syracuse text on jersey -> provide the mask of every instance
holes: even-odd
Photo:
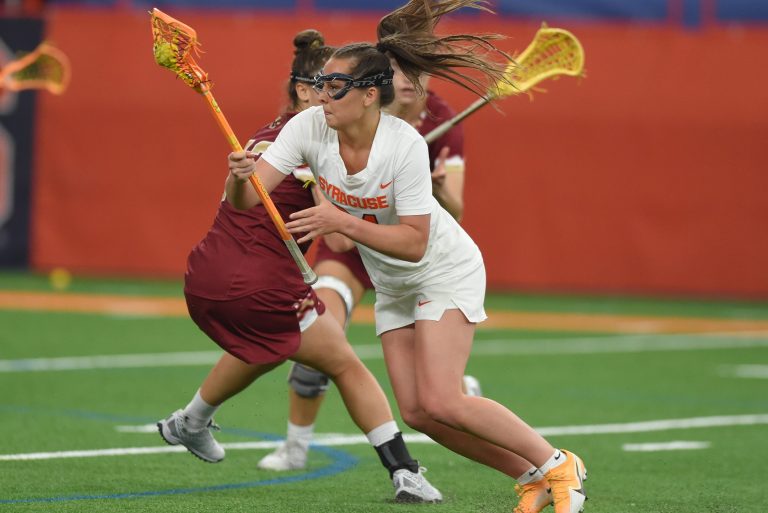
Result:
[[[389,206],[386,195],[381,195],[373,197],[360,197],[345,193],[337,186],[327,181],[324,177],[320,176],[318,182],[321,189],[333,202],[353,208],[374,210],[388,208]]]

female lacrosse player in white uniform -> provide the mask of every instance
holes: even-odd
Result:
[[[470,68],[498,81],[502,68],[477,55],[478,41],[493,49],[490,43],[476,36],[456,35],[441,39],[431,33],[438,17],[461,7],[477,7],[475,0],[447,0],[437,3],[414,0],[383,18],[378,25],[378,44],[358,43],[338,49],[315,80],[322,106],[304,110],[289,121],[269,149],[255,163],[248,152],[230,153],[227,198],[236,208],[247,209],[260,202],[247,180],[255,172],[270,191],[296,167],[306,162],[315,175],[318,186],[329,201],[291,215],[287,226],[292,233],[306,233],[299,243],[321,235],[340,234],[355,242],[376,291],[376,330],[382,342],[389,377],[404,421],[451,450],[514,477],[531,493],[523,493],[516,512],[540,511],[553,500],[556,513],[577,513],[586,499],[582,483],[587,471],[575,453],[557,450],[506,407],[489,399],[462,394],[461,382],[472,343],[476,323],[484,320],[485,272],[481,252],[460,226],[432,197],[429,160],[425,141],[412,126],[379,110],[393,100],[391,56],[416,87],[421,73],[444,77],[476,92],[480,84],[454,68]],[[472,50],[456,47],[457,41],[471,42]],[[540,484],[545,478],[552,491],[551,498]]]
[[[296,363],[291,366],[288,379],[289,391],[289,410],[286,438],[274,451],[264,456],[258,463],[259,468],[278,471],[286,471],[306,468],[316,420],[329,383],[329,377],[313,369]],[[313,268],[320,279],[312,286],[328,311],[346,328],[352,313],[367,290],[374,290],[357,248],[346,251],[334,251],[323,237],[317,242]],[[432,194],[455,219],[459,220],[463,212],[464,164],[464,143],[463,128],[460,124],[453,127],[428,145],[431,166]],[[455,117],[455,112],[435,93],[427,89],[429,76],[423,74],[419,79],[426,94],[419,94],[392,59],[395,100],[385,108],[387,112],[406,121],[425,136],[443,123]],[[482,395],[479,382],[474,376],[463,376],[464,392],[470,395]]]

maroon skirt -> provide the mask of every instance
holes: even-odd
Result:
[[[248,364],[261,364],[281,362],[289,358],[298,351],[301,343],[301,334],[299,322],[303,316],[314,308],[320,316],[325,310],[325,306],[317,297],[313,289],[308,286],[303,296],[287,296],[285,291],[273,290],[261,291],[245,297],[228,300],[212,300],[185,293],[189,314],[198,327],[224,350]]]

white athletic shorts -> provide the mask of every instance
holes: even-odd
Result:
[[[482,265],[459,279],[450,280],[398,295],[376,291],[375,314],[377,336],[387,331],[410,325],[417,320],[440,320],[447,309],[459,309],[471,323],[478,323],[488,319],[483,305],[486,285],[486,276],[485,269]]]

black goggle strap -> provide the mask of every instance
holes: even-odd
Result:
[[[314,82],[319,88],[323,83],[338,80],[347,82],[349,88],[373,87],[389,85],[393,83],[393,71],[390,67],[387,71],[372,76],[356,79],[350,75],[341,73],[333,73],[326,75],[321,72],[314,77]]]
[[[291,73],[290,78],[291,82],[301,82],[310,84],[314,84],[316,80],[312,77],[308,77],[300,75],[295,73]]]
[[[371,76],[358,79],[352,81],[352,87],[356,88],[363,87],[372,87],[389,85],[393,83],[393,71],[390,67],[387,71]]]

